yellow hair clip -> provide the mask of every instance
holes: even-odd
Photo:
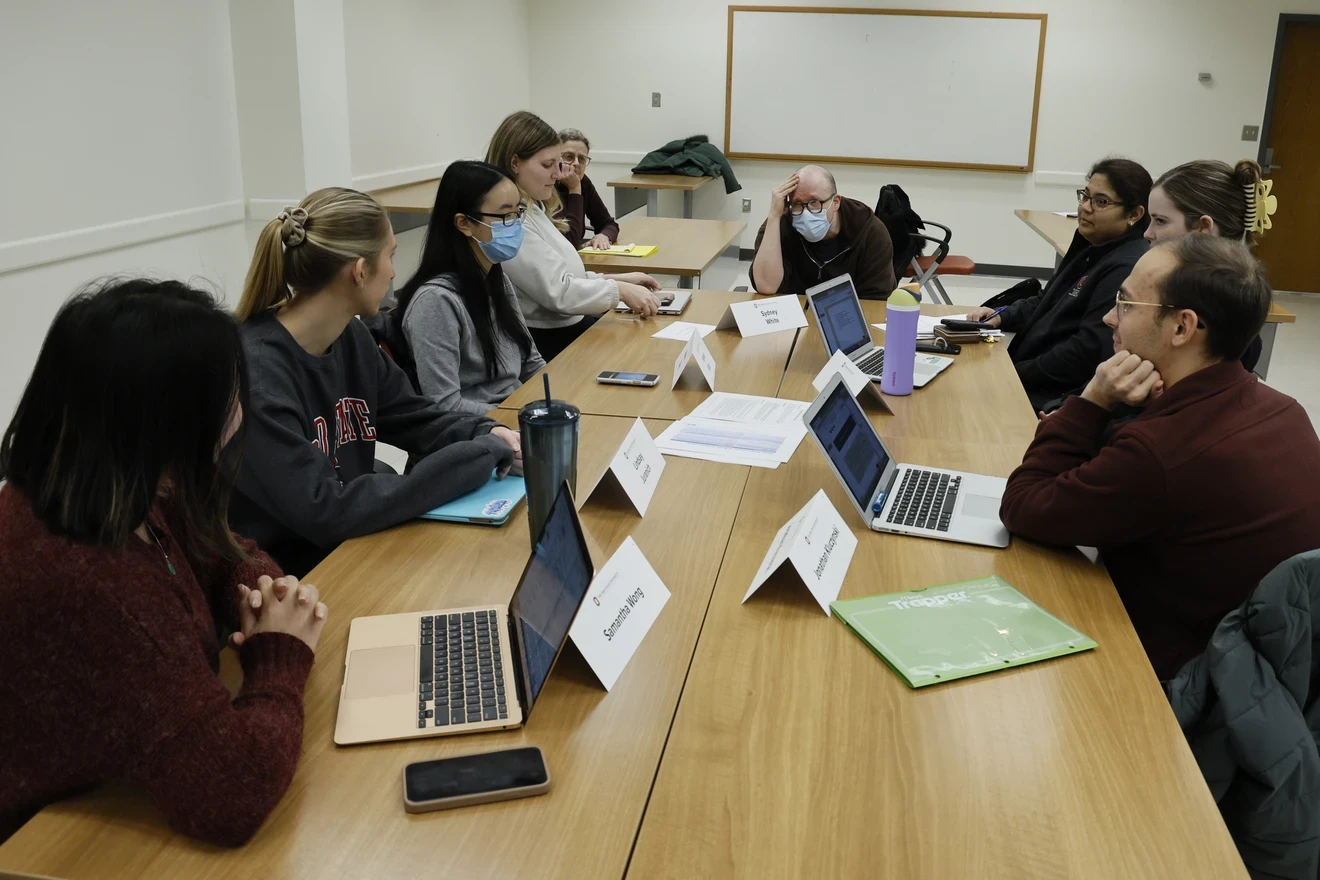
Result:
[[[1247,186],[1249,206],[1245,224],[1248,232],[1256,234],[1262,233],[1272,228],[1271,215],[1277,211],[1277,197],[1271,194],[1273,180],[1263,180]]]

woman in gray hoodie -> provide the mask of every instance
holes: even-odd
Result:
[[[520,251],[526,206],[513,179],[503,170],[483,162],[461,161],[449,165],[440,181],[419,267],[399,292],[390,337],[394,356],[410,377],[417,391],[446,410],[483,415],[498,405],[545,364],[534,343],[521,314],[514,290],[502,267]]]

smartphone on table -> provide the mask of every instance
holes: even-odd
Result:
[[[656,374],[633,372],[603,371],[597,375],[597,382],[603,384],[615,384],[651,387],[657,385],[660,377]]]
[[[550,779],[542,751],[538,746],[526,747],[410,763],[403,769],[405,811],[417,813],[540,795],[549,791]]]

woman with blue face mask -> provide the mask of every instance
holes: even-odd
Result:
[[[515,292],[501,265],[517,256],[522,245],[527,207],[515,182],[504,170],[484,162],[460,161],[449,164],[440,182],[418,270],[400,290],[390,339],[395,358],[409,375],[418,391],[447,410],[484,414],[499,404],[544,364],[520,312]]]

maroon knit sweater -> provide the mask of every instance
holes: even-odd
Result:
[[[255,584],[259,574],[280,575],[272,560],[249,543],[250,565],[205,564],[180,546],[181,527],[166,504],[158,505],[150,520],[177,572],[170,576],[160,549],[132,537],[126,547],[97,546],[53,535],[34,513],[26,496],[9,484],[0,486],[0,741],[0,842],[7,838],[40,808],[66,795],[112,779],[127,779],[142,787],[176,831],[219,845],[238,846],[252,837],[289,787],[300,752],[303,718],[303,689],[314,658],[305,642],[286,634],[261,634],[248,639],[239,653],[245,681],[236,699],[220,681],[217,620],[231,630],[238,627],[237,583]]]

